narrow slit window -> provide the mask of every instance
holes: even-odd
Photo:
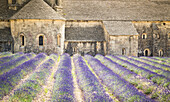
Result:
[[[43,46],[43,36],[39,36],[39,45],[42,46]]]
[[[159,50],[159,56],[162,57],[163,57],[163,50],[161,50],[163,49]]]
[[[126,51],[124,47],[122,50],[122,55],[125,55],[126,53]]]
[[[58,6],[58,0],[55,0],[56,5]]]
[[[57,36],[57,45],[60,46],[61,39],[61,35],[59,33]]]
[[[22,35],[20,36],[21,46],[24,46],[25,41],[25,37]]]

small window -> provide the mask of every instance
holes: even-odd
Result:
[[[122,55],[125,55],[126,53],[126,49],[124,47],[122,50]]]
[[[12,0],[12,4],[16,4],[16,0]]]
[[[146,39],[147,38],[147,34],[145,33],[143,34],[142,35],[142,39]]]
[[[20,38],[21,46],[24,46],[25,39],[24,35],[20,35]]]
[[[42,46],[43,46],[43,36],[39,36],[39,45]]]
[[[163,49],[159,50],[159,56],[162,57],[163,57],[163,50],[161,50]]]
[[[170,39],[170,32],[168,35],[168,39]]]
[[[60,48],[61,36],[59,33],[57,36],[57,44]]]

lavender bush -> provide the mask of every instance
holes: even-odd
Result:
[[[47,55],[43,53],[39,54],[34,58],[28,61],[27,61],[20,65],[15,68],[11,69],[9,72],[5,73],[4,74],[0,76],[0,99],[4,98],[2,97],[8,94],[14,87],[15,86],[16,86],[21,79],[25,77],[24,76],[36,69],[37,66],[45,59]]]
[[[31,102],[37,94],[41,90],[43,85],[44,85],[47,80],[48,76],[51,74],[53,66],[54,66],[55,62],[54,60],[50,59],[49,59],[46,61],[41,65],[40,66],[38,69],[39,70],[38,72],[34,72],[28,79],[28,80],[25,81],[18,89],[14,91],[14,94],[10,97],[10,101],[13,102]]]
[[[85,59],[87,60],[91,67],[103,82],[113,93],[113,94],[118,96],[121,101],[130,102],[152,102],[154,101],[148,98],[142,93],[138,92],[138,90],[131,84],[123,79],[118,75],[114,73],[113,72],[112,70],[105,66],[98,60],[89,55],[85,55]]]
[[[131,63],[132,63],[140,67],[147,69],[160,75],[162,75],[168,78],[170,78],[170,72],[168,71],[166,71],[162,69],[152,65],[147,64],[143,62],[136,60],[135,61],[136,57],[135,59],[126,57],[125,56],[123,57],[118,57],[126,60],[127,60]]]
[[[7,57],[0,58],[0,64],[2,64],[6,62],[8,62],[22,56],[24,54],[21,52],[19,53],[17,53],[10,56],[5,56]]]
[[[136,60],[138,60],[148,64],[151,65],[158,67],[165,70],[170,71],[170,65],[163,65],[156,62],[151,61],[146,59],[137,58],[135,57],[130,57]]]
[[[166,61],[159,59],[157,59],[153,57],[146,57],[143,56],[139,58],[146,59],[147,59],[151,61],[156,62],[160,64],[166,65],[170,65],[170,60],[169,63],[167,59]]]
[[[11,56],[13,54],[10,52],[4,52],[0,54],[0,58],[8,56]]]
[[[54,53],[49,56],[49,57],[55,60],[59,59],[58,58],[58,55]]]
[[[26,54],[16,59],[14,59],[9,62],[4,63],[0,65],[0,71],[1,69],[0,75],[1,75],[16,67],[21,64],[24,63],[24,62],[29,60],[35,56],[35,54]]]
[[[136,65],[129,62],[127,61],[129,60],[124,60],[119,58],[115,56],[109,55],[105,56],[107,57],[119,64],[128,69],[136,73],[141,76],[151,80],[155,83],[156,83],[161,86],[166,87],[170,88],[168,87],[170,87],[169,84],[170,84],[169,79],[164,76],[158,74],[147,69],[140,67],[139,67]]]
[[[71,71],[72,69],[71,64],[71,60],[68,54],[64,54],[60,57],[60,61],[58,67],[58,68],[54,76],[55,80],[54,87],[53,86],[52,102],[72,102],[76,101],[74,99],[73,89],[74,91],[73,83],[73,79]]]
[[[158,100],[162,100],[167,101],[169,100],[166,100],[168,96],[168,95],[170,92],[169,90],[162,87],[159,87],[151,81],[145,78],[140,76],[133,72],[132,72],[129,70],[125,68],[108,58],[98,54],[94,57],[96,58],[102,62],[103,64],[109,68],[115,73],[119,75],[124,79],[132,84],[137,88],[141,90],[143,90],[144,94],[151,94],[151,98],[156,98]],[[150,91],[147,90],[151,89],[150,90]]]
[[[83,92],[84,93],[84,97],[86,102],[113,102],[113,100],[106,94],[104,89],[102,85],[100,83],[96,77],[90,70],[81,56],[77,55],[75,55],[73,59],[75,67],[75,72],[77,76],[77,80],[78,84]]]

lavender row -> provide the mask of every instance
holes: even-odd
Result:
[[[72,69],[71,64],[71,60],[68,54],[64,54],[60,57],[60,61],[58,67],[58,68],[54,76],[55,80],[54,86],[53,89],[52,98],[52,102],[72,102],[76,101],[74,99],[73,89],[74,91],[73,83],[73,79],[71,71]]]
[[[154,101],[146,97],[143,93],[139,92],[138,91],[134,86],[122,78],[117,74],[116,74],[110,69],[104,65],[98,60],[89,55],[85,55],[85,59],[87,60],[91,67],[94,71],[99,77],[102,81],[104,85],[105,84],[113,93],[115,95],[122,101],[129,102],[151,102]]]
[[[146,59],[142,59],[137,57],[130,57],[136,60],[141,61],[150,65],[152,65],[160,68],[167,71],[170,71],[170,66],[168,65],[163,65],[156,62],[151,61]]]
[[[8,56],[11,56],[13,54],[10,52],[4,52],[0,54],[0,58]]]
[[[160,59],[158,59],[151,57],[141,57],[139,58],[146,59],[147,59],[151,61],[156,62],[160,64],[166,65],[170,65],[170,61],[168,64],[168,61],[164,61]]]
[[[115,73],[119,75],[124,79],[132,84],[138,89],[143,90],[143,93],[147,95],[150,94],[151,98],[156,98],[156,100],[162,100],[166,101],[167,97],[168,97],[168,93],[170,93],[170,91],[169,90],[162,87],[159,87],[151,81],[145,78],[140,76],[133,72],[132,72],[129,70],[123,67],[117,63],[108,58],[98,54],[94,57],[96,58],[102,62],[103,64],[109,68]]]
[[[59,57],[58,54],[52,53],[49,57],[53,59],[54,60],[58,60]]]
[[[85,102],[91,102],[89,101],[94,102],[113,102],[113,100],[109,97],[110,96],[106,94],[104,89],[103,87],[98,80],[95,75],[91,72],[89,68],[86,64],[86,63],[82,57],[78,55],[75,55],[73,58],[74,63],[75,67],[75,71],[77,78],[77,80],[78,84],[83,92],[84,96],[84,98]]]
[[[168,79],[165,77],[149,70],[142,67],[138,67],[138,66],[134,64],[129,62],[126,60],[121,59],[115,56],[109,55],[105,56],[107,57],[119,64],[128,69],[136,73],[141,76],[151,80],[155,83],[158,83],[156,84],[160,85],[164,87],[168,87],[169,88],[170,86],[169,79]]]
[[[169,63],[170,63],[170,57],[152,57],[155,59],[162,60],[160,61],[165,61]]]
[[[48,76],[51,74],[53,66],[54,66],[55,62],[54,60],[50,59],[49,59],[46,61],[41,65],[39,65],[41,66],[37,68],[39,71],[33,73],[19,88],[14,91],[14,94],[10,97],[9,101],[12,102],[29,102],[33,101],[34,97],[36,97],[37,93],[39,93],[41,90],[43,85],[44,85],[47,80]]]
[[[35,54],[33,54],[29,53],[31,54],[26,54],[18,58],[14,59],[9,62],[4,63],[0,65],[0,71],[1,69],[0,75],[1,75],[16,67],[21,64],[24,63],[24,62],[29,60],[35,56]]]
[[[126,60],[130,61],[129,62],[134,64],[140,67],[147,69],[160,75],[162,75],[168,78],[170,78],[169,74],[170,76],[170,72],[168,71],[166,71],[158,67],[150,65],[140,61],[130,58],[123,56],[119,56],[119,58]]]
[[[12,69],[8,72],[3,74],[3,75],[0,76],[0,91],[1,89],[0,94],[0,99],[4,98],[2,97],[4,96],[8,94],[9,94],[9,93],[14,87],[15,86],[17,85],[22,78],[34,70],[35,70],[38,65],[46,58],[46,54],[40,53],[42,54],[39,54],[34,58],[30,60],[25,62],[22,64],[18,66],[13,69]]]
[[[24,53],[20,52],[18,53],[17,53],[13,55],[0,58],[0,64],[2,64],[6,62],[8,62],[22,56],[23,54]]]

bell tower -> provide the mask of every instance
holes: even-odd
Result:
[[[62,5],[63,5],[62,2],[63,4],[62,0],[45,0],[47,3],[59,13],[62,15],[63,8]]]
[[[22,3],[23,4],[29,0],[8,0],[8,5],[9,9],[13,10],[17,10],[21,5],[22,7]]]
[[[45,0],[48,4],[51,4],[49,5],[53,7],[58,6],[62,6],[62,0]]]

